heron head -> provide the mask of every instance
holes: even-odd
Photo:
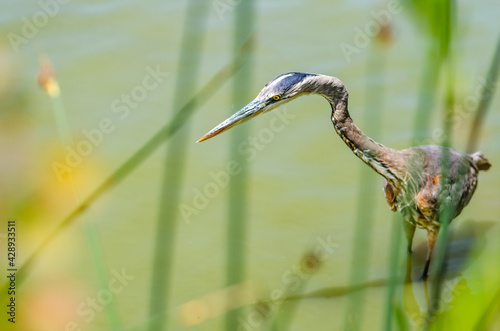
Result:
[[[204,141],[217,135],[262,113],[267,112],[284,104],[303,94],[313,92],[312,88],[314,85],[311,78],[319,75],[295,72],[280,75],[266,84],[256,98],[240,110],[214,128],[197,141],[199,142]]]

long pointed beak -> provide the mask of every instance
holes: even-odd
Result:
[[[209,139],[223,132],[228,130],[233,127],[250,119],[262,113],[262,109],[266,106],[266,103],[258,100],[253,100],[253,101],[224,121],[200,138],[197,142],[201,142],[205,140]]]

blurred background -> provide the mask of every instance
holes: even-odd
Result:
[[[195,1],[2,1],[0,16],[0,236],[2,252],[6,252],[7,220],[17,221],[17,330],[329,330],[500,329],[500,247],[499,242],[500,186],[500,99],[495,96],[500,6],[497,1],[424,1],[418,6],[406,1],[280,1],[215,0],[204,3]],[[400,219],[388,208],[382,191],[383,179],[359,161],[333,131],[328,104],[321,97],[305,97],[209,141],[196,145],[195,140],[253,99],[268,81],[290,70],[338,76],[348,87],[351,118],[368,136],[392,148],[403,149],[418,144],[447,144],[464,153],[469,146],[482,151],[494,166],[480,175],[478,188],[469,205],[453,223],[440,285],[418,282],[426,251],[426,232],[418,230],[414,242],[413,283],[402,285],[405,274],[405,245]],[[8,300],[6,283],[2,283],[2,307]],[[2,313],[2,330],[14,328]],[[2,253],[2,273],[6,272],[7,256]],[[475,123],[477,141],[470,138]]]

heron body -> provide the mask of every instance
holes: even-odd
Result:
[[[440,218],[444,210],[448,210],[447,222],[455,218],[469,202],[477,186],[477,178],[479,170],[487,170],[490,166],[489,161],[479,152],[472,154],[464,154],[453,149],[432,145],[417,146],[402,150],[395,150],[376,142],[364,134],[354,123],[348,111],[348,93],[346,87],[338,78],[322,75],[293,72],[281,75],[268,83],[253,101],[202,137],[199,141],[203,141],[221,133],[232,127],[260,114],[271,110],[302,95],[313,94],[321,95],[330,103],[332,110],[331,118],[336,132],[357,157],[385,178],[384,190],[387,202],[392,210],[400,212],[403,216],[405,233],[408,240],[408,251],[410,253],[415,227],[426,229],[428,234],[428,253],[423,275],[427,276],[431,256],[440,226],[445,220]]]

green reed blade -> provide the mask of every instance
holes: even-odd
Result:
[[[89,216],[84,216],[82,220],[83,227],[89,250],[92,263],[96,274],[98,287],[101,289],[107,288],[109,283],[106,270],[106,264],[104,260],[96,226]],[[68,120],[67,121],[66,111],[60,93],[49,94],[58,132],[60,137],[61,145],[61,149],[65,146],[73,146],[74,142]],[[108,305],[104,305],[105,313],[109,323],[110,330],[121,330],[122,328],[119,319],[115,300],[111,300]],[[81,195],[72,175],[69,174],[70,186],[72,189],[74,197],[77,202],[81,201]],[[24,273],[28,270],[22,266],[19,270],[22,279],[24,279]]]
[[[165,162],[163,172],[156,231],[152,277],[150,288],[149,317],[153,317],[150,321],[149,330],[154,331],[166,330],[169,324],[170,314],[168,309],[171,289],[171,281],[173,274],[173,260],[175,256],[176,230],[179,200],[179,196],[183,185],[185,164],[188,147],[188,122],[171,138],[166,149]],[[189,0],[184,23],[175,92],[173,104],[173,109],[180,107],[185,99],[196,87],[201,56],[202,44],[206,29],[208,2],[201,2],[194,0]],[[194,102],[187,111],[191,113],[196,106]]]
[[[371,169],[362,164],[360,171],[357,200],[357,205],[362,207],[357,209],[355,224],[353,243],[353,252],[350,269],[350,278],[351,286],[356,286],[367,281],[367,277],[371,255],[370,253],[373,223],[374,223],[376,206],[375,201],[375,195],[379,190],[379,180]],[[364,118],[365,125],[370,131],[370,136],[377,141],[381,141],[382,135],[381,128],[382,128],[384,108],[383,104],[384,94],[384,80],[385,64],[386,58],[384,49],[372,49],[368,57],[367,68],[367,78],[377,77],[378,84],[366,86],[366,101],[362,118]],[[355,291],[350,297],[344,324],[345,329],[358,330],[362,324],[364,309],[363,305],[364,291]]]
[[[466,148],[467,153],[474,153],[478,147],[479,137],[483,122],[488,110],[495,92],[500,68],[500,36],[499,38],[494,55],[487,74],[486,82],[481,91],[480,101],[477,107],[468,140],[467,149]]]
[[[248,163],[243,155],[238,149],[239,145],[248,135],[250,126],[246,125],[230,132],[229,158],[241,166],[241,172],[231,177],[228,188],[226,246],[226,286],[230,286],[244,281],[246,264],[245,246],[246,242],[248,191]],[[233,40],[234,53],[237,54],[243,40],[249,39],[250,31],[254,31],[254,22],[255,4],[253,0],[246,0],[237,4],[235,10],[235,22]],[[249,47],[247,51],[248,60],[246,64],[235,77],[233,81],[232,104],[239,105],[244,100],[251,100],[253,94],[252,90],[253,54],[253,47]],[[225,323],[225,330],[230,331],[238,329],[238,318],[241,313],[241,309],[237,309],[226,314]],[[237,298],[227,297],[228,302],[237,300]],[[234,113],[234,109],[229,109],[230,114]]]
[[[398,278],[401,258],[401,254],[404,250],[404,247],[402,237],[402,228],[401,224],[403,220],[399,214],[394,214],[392,221],[391,238],[389,247],[390,251],[390,263],[389,276],[386,293],[386,298],[385,317],[384,317],[382,330],[388,331],[392,330],[392,325],[394,317],[394,305],[397,285],[400,283]]]

